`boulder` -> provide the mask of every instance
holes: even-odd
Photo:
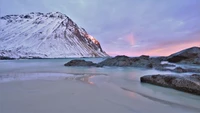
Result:
[[[98,65],[90,61],[80,60],[72,60],[67,63],[63,65],[67,66],[96,66]]]
[[[148,83],[160,86],[171,88],[182,91],[198,95],[200,95],[200,75],[194,75],[186,76],[182,77],[184,76],[167,75],[161,75],[157,74],[159,75],[150,75],[144,76],[140,78],[141,82],[146,83]]]
[[[193,48],[186,49],[179,52],[173,54],[167,57],[167,61],[175,63],[179,63],[194,64],[200,64],[200,47],[191,47]]]
[[[124,56],[117,56],[113,58],[109,58],[99,63],[98,65],[103,66],[119,66],[120,67],[129,66],[133,63],[132,62],[129,57],[122,55]]]

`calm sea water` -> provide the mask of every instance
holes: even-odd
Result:
[[[169,105],[173,105],[173,107],[185,107],[189,109],[194,109],[200,112],[200,96],[193,95],[167,88],[146,84],[140,83],[140,77],[145,75],[158,74],[176,74],[171,72],[163,72],[151,69],[152,70],[138,68],[128,67],[105,67],[101,68],[93,67],[66,67],[63,65],[72,59],[38,59],[24,60],[26,59],[20,60],[0,60],[0,77],[1,81],[6,78],[8,80],[22,79],[25,77],[30,79],[34,79],[41,76],[45,79],[45,76],[51,73],[55,74],[52,76],[63,76],[63,74],[71,74],[80,75],[84,74],[91,75],[98,75],[90,79],[90,82],[100,87],[106,85],[115,89],[121,89],[128,93],[128,94],[132,95],[132,94],[141,96],[144,98],[163,104]],[[95,62],[96,63],[105,60],[105,58],[81,58],[86,60]],[[32,77],[36,75],[37,77]]]

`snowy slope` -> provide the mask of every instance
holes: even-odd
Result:
[[[63,14],[58,12],[53,13],[53,12],[45,14],[37,12],[38,13],[32,13],[24,15],[8,15],[0,18],[0,56],[3,56],[15,58],[31,58],[35,57],[46,58],[55,58],[78,57],[101,57],[108,56],[102,49],[99,42],[93,37],[87,34],[87,33],[83,28],[79,28],[70,18]]]

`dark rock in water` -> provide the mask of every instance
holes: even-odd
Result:
[[[154,57],[158,60],[163,61],[167,61],[167,57],[163,56],[159,56],[161,57]]]
[[[109,58],[99,63],[98,65],[103,66],[120,66],[118,67],[130,66],[132,63],[129,57],[125,56],[117,56],[113,58]]]
[[[189,77],[200,81],[200,75],[198,74],[194,74]]]
[[[200,58],[192,58],[188,59],[180,61],[180,63],[185,64],[195,64],[200,65]]]
[[[171,64],[161,64],[162,67],[175,67],[175,65]]]
[[[157,58],[151,58],[148,56],[143,55],[143,56],[131,58],[132,57],[128,57],[123,55],[124,56],[117,56],[113,58],[109,58],[97,64],[94,63],[90,61],[78,60],[73,60],[65,64],[65,66],[94,66],[98,67],[109,66],[126,67],[134,67],[151,68],[156,67],[160,65],[161,61],[156,59]]]
[[[133,60],[132,66],[135,67],[140,67],[151,68],[160,67],[161,65],[161,60],[156,58],[149,58],[145,57],[147,58],[141,57],[139,57],[137,61]]]
[[[191,72],[196,73],[200,73],[200,69],[198,68],[185,68],[177,67],[174,69],[169,71],[177,72],[178,73],[182,73]]]
[[[184,69],[188,72],[200,73],[200,69],[198,68],[187,68],[189,69]]]
[[[161,66],[153,68],[160,71],[172,71],[174,70],[170,69],[164,67]]]
[[[174,69],[169,69],[164,66],[168,66],[167,67],[171,66],[174,67],[173,65],[169,65],[169,66],[165,65],[162,64],[161,66],[155,67],[156,70],[165,71],[170,71],[178,73],[185,73],[189,72],[196,73],[200,73],[200,69],[198,68],[187,68],[177,67]]]
[[[68,66],[96,66],[98,65],[90,61],[80,60],[71,60],[71,61],[63,65]]]
[[[29,58],[32,59],[44,59],[40,57],[31,57],[33,58]]]
[[[133,58],[125,56],[117,56],[113,58],[109,58],[99,63],[99,65],[104,66],[112,66],[127,67],[136,67],[151,68],[155,67],[160,65],[161,61],[159,59],[153,58],[148,57],[150,56],[143,55],[139,57],[133,57]]]
[[[176,63],[181,61],[184,60],[189,59],[187,57],[181,56],[177,55],[179,56],[173,56],[168,58],[168,61],[171,62]]]
[[[194,73],[200,73],[200,69],[198,68],[187,68],[177,67],[174,69],[169,69],[161,66],[159,67],[159,66],[154,68],[157,70],[164,71],[170,71],[178,73],[185,73],[189,72]]]
[[[4,56],[0,56],[0,60],[14,60],[15,58],[6,57]]]
[[[19,59],[44,59],[46,58],[38,57],[27,57],[29,58],[25,57],[19,57]]]
[[[200,75],[193,75],[184,77],[180,76],[168,75],[146,75],[148,76],[144,76],[140,78],[141,82],[146,83],[148,83],[160,86],[167,87],[182,91],[198,95],[200,95]]]
[[[182,73],[187,72],[187,70],[180,67],[176,67],[173,71],[178,73]]]
[[[130,57],[123,55],[119,55],[113,58],[120,59],[126,59]]]
[[[194,64],[200,64],[200,47],[191,47],[193,48],[186,49],[171,55],[168,57],[167,56],[167,61],[175,63],[179,63]]]
[[[142,55],[138,58],[143,59],[148,59],[151,58],[147,55]]]

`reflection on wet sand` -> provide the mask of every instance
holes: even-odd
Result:
[[[132,96],[132,95],[137,94],[150,100],[155,101],[160,103],[165,104],[176,107],[188,109],[192,110],[196,112],[200,112],[200,109],[198,108],[197,108],[190,106],[183,105],[181,104],[168,101],[157,98],[144,94],[138,92],[125,88],[121,87],[121,89],[122,89]]]
[[[87,76],[78,77],[75,79],[86,83],[87,83],[91,85],[93,85],[95,84],[88,79],[90,79],[94,77],[96,75],[85,75]]]
[[[76,76],[66,77],[65,80],[77,80],[91,85],[95,85],[95,83],[91,81],[91,79],[97,76],[108,76],[105,74],[73,74]]]

